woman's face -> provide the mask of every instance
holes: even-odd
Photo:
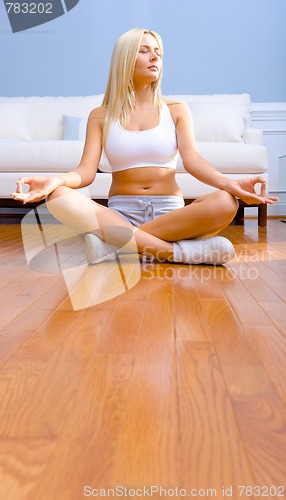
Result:
[[[151,34],[145,33],[143,36],[137,57],[134,70],[134,74],[133,78],[135,83],[150,83],[157,80],[160,74],[162,66],[162,61],[161,56],[160,49],[156,40]]]

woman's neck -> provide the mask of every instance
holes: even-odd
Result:
[[[150,85],[146,86],[137,88],[135,88],[135,95],[136,105],[140,107],[146,105],[150,105],[154,103],[154,95],[152,89]]]

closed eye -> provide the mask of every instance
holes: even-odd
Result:
[[[146,53],[151,50],[153,49],[149,46],[141,45],[143,46],[140,46],[139,52],[142,53]],[[160,49],[158,48],[154,48],[154,51],[158,57],[161,57]]]

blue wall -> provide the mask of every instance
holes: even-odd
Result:
[[[46,24],[24,31],[12,34],[2,0],[0,4],[0,95],[8,96],[25,95],[89,95],[103,92],[106,84],[109,63],[113,45],[120,33],[137,26],[153,29],[159,32],[163,38],[165,50],[163,92],[167,94],[176,93],[250,93],[253,102],[273,102],[286,101],[286,0],[101,0],[82,0],[68,13]]]

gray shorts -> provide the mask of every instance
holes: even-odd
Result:
[[[108,203],[108,207],[120,214],[126,220],[133,225],[137,227],[141,225],[173,210],[184,207],[184,199],[180,196],[160,196],[162,195],[151,196],[145,195],[136,197],[133,195],[117,195],[109,198]]]

